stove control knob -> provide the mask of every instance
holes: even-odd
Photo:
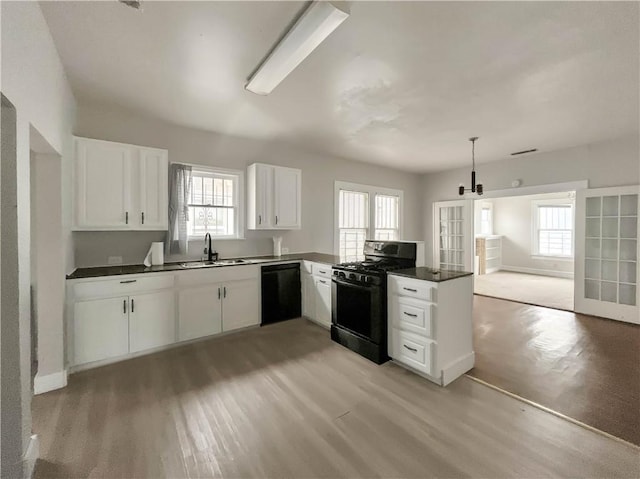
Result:
[[[337,270],[333,270],[333,275],[335,276],[339,276],[339,272]]]
[[[373,283],[374,281],[374,277],[370,276],[366,276],[365,278],[364,276],[364,282],[369,283]]]
[[[357,276],[356,274],[352,273],[351,272],[348,276],[349,279],[351,279],[355,280]]]
[[[342,272],[339,272],[339,277],[344,277],[342,278],[346,277],[346,273]]]

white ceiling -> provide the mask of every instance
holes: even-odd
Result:
[[[317,151],[418,172],[441,170],[470,164],[470,136],[480,136],[476,149],[478,162],[501,159],[516,151],[535,147],[543,151],[578,145],[639,131],[639,6],[638,2],[351,2],[351,16],[267,97],[256,96],[243,88],[248,77],[306,4],[302,2],[144,2],[144,11],[138,12],[114,1],[100,2],[41,2],[42,7],[78,101],[116,104],[181,125],[247,137],[279,139]]]

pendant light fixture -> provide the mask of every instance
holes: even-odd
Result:
[[[459,195],[462,196],[465,194],[465,191],[470,191],[479,195],[483,195],[483,184],[476,184],[475,161],[475,141],[478,140],[478,137],[473,137],[468,140],[472,142],[472,161],[471,184],[471,189],[465,189],[464,185],[459,185]]]

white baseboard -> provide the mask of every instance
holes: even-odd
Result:
[[[23,477],[26,479],[31,479],[34,471],[36,462],[39,457],[39,440],[38,436],[34,434],[30,437],[30,441],[26,451],[22,460],[22,465]]]
[[[446,386],[454,380],[474,367],[475,359],[475,354],[472,350],[472,352],[457,359],[442,369],[442,385]]]
[[[34,380],[34,394],[36,395],[48,392],[53,390],[60,389],[66,387],[67,383],[67,372],[68,371],[65,370],[47,375],[41,376],[37,374]]]
[[[499,270],[505,271],[522,273],[545,276],[557,277],[569,279],[574,279],[574,272],[565,272],[561,271],[530,268],[502,265]]]

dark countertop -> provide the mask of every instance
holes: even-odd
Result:
[[[472,272],[457,271],[449,270],[436,270],[426,267],[418,267],[416,268],[412,268],[392,271],[389,274],[427,281],[436,282],[441,282],[473,275]]]
[[[147,267],[142,264],[136,265],[126,265],[80,268],[76,269],[70,274],[66,276],[66,279],[80,279],[109,276],[120,275],[178,271],[187,271],[191,268],[185,268],[180,265],[188,261],[183,262],[167,263],[161,266],[155,266]],[[336,255],[311,252],[310,253],[288,254],[279,257],[271,256],[246,257],[241,259],[247,260],[247,263],[207,266],[195,269],[228,267],[235,266],[263,264],[267,263],[276,262],[298,261],[303,260],[331,265],[333,265],[341,263],[340,257]]]

